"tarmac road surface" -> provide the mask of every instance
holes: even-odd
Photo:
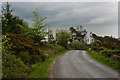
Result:
[[[55,64],[54,62],[52,69],[53,67],[52,71],[53,69],[53,78],[118,78],[118,72],[114,70],[107,66],[103,65],[103,64],[98,62],[95,60],[89,55],[88,54],[86,51],[80,50],[73,50],[69,51],[66,53],[58,57],[55,61]]]

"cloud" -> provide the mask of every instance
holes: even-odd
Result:
[[[103,24],[112,20],[113,18],[113,16],[102,16],[104,17],[100,17],[93,19],[92,19],[87,23],[90,24]]]
[[[2,0],[2,2],[9,2],[7,1],[12,2],[118,2],[120,0]]]
[[[98,28],[100,33],[110,34],[110,30],[113,35],[113,33],[117,33],[116,30],[113,29],[116,28],[117,24],[118,10],[118,3],[116,2],[113,3],[109,2],[76,2],[49,2],[38,2],[40,3],[32,2],[17,2],[19,3],[13,2],[12,4],[12,8],[14,8],[14,14],[18,15],[19,16],[30,23],[31,23],[31,20],[33,17],[32,11],[36,9],[36,7],[39,11],[39,15],[43,17],[47,17],[47,21],[48,23],[54,30],[62,26],[62,28],[70,28],[68,27],[73,26],[75,27],[79,25],[83,25],[87,30],[91,32],[91,31],[95,31],[95,33],[98,33],[98,31],[94,30]],[[103,32],[104,28],[108,28],[108,31],[104,31]],[[115,34],[114,34],[114,36],[118,36]]]

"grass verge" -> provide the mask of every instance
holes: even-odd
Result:
[[[48,59],[43,62],[35,63],[37,64],[32,65],[32,68],[35,70],[31,72],[29,76],[28,74],[28,78],[48,78],[48,73],[50,69],[50,66],[54,61],[57,57],[63,54],[68,51],[70,50],[64,50],[64,51],[57,53],[53,55]]]
[[[116,61],[118,60],[111,59],[102,55],[99,54],[91,50],[88,50],[88,54],[99,62],[104,64],[105,65],[109,66],[110,67],[115,70],[118,70],[116,71],[120,72],[120,62]]]

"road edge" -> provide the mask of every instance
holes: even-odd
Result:
[[[56,59],[60,56],[58,56],[50,66],[50,69],[48,73],[48,78],[53,78],[53,67],[56,61]]]
[[[67,51],[60,55],[56,57],[52,64],[50,65],[48,74],[48,78],[53,78],[53,67],[56,62],[56,59],[68,52],[72,50],[67,50]]]

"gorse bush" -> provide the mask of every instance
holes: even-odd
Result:
[[[91,49],[98,53],[101,54],[104,56],[112,59],[114,59],[119,61],[120,60],[120,42],[116,39],[111,37],[108,37],[108,36],[107,37],[104,37],[104,38],[100,37],[103,38],[99,41],[98,42],[93,42],[93,43],[91,43]],[[102,41],[101,40],[102,40]]]
[[[28,62],[32,64],[36,62],[37,60],[38,62],[41,54],[42,56],[42,54],[37,48],[40,46],[36,46],[36,45],[33,40],[28,38],[23,34],[7,34],[9,35],[5,35],[9,38],[10,38],[9,44],[11,44],[12,51],[13,53],[12,54],[18,55],[24,62]]]
[[[73,40],[75,41],[72,41],[71,45],[72,49],[79,50],[85,50],[86,48],[86,44],[84,43],[79,42],[78,40]]]
[[[19,58],[18,58],[14,55],[11,54],[11,44],[10,46],[9,41],[10,39],[3,35],[2,38],[2,42],[3,40],[2,45],[2,77],[5,78],[25,78],[30,71],[30,69],[26,66],[24,65],[23,61]]]
[[[111,49],[104,47],[99,47],[98,50],[99,54],[101,54],[112,59],[118,60],[119,62],[120,58],[119,55],[120,57],[120,50],[118,49]]]
[[[29,51],[30,54],[34,54],[36,49],[35,48],[34,44],[35,44],[32,39],[27,38],[24,34],[9,34],[5,35],[9,38],[10,38],[9,44],[10,42],[12,49],[13,49],[19,52],[20,51]]]
[[[120,42],[115,42],[117,43],[108,41],[102,41],[104,42],[100,42],[100,46],[103,46],[110,49],[120,49]]]
[[[102,55],[101,54],[96,52],[89,49],[88,51],[88,55],[89,54],[98,61],[108,66],[109,66],[114,69],[120,72],[120,67],[119,69],[120,65],[119,66],[120,62],[116,60],[112,59],[108,58],[110,57],[104,57],[106,56]]]
[[[24,64],[20,58],[16,58],[15,55],[12,55],[7,53],[3,53],[3,55],[2,59],[3,57],[2,62],[3,62],[2,65],[2,72],[3,70],[2,75],[3,73],[2,77],[5,78],[25,78],[30,71],[30,69],[26,66]]]

